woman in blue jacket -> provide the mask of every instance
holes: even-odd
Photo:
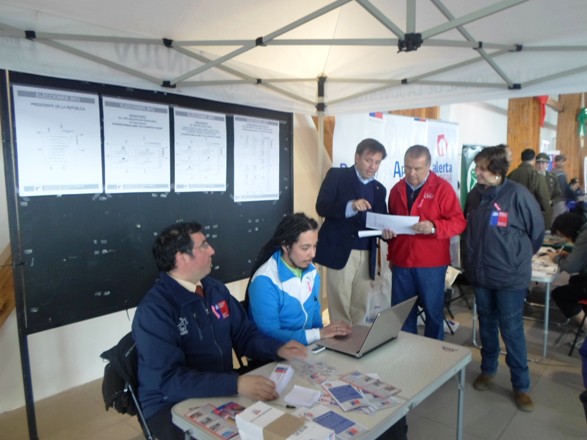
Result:
[[[341,322],[333,323],[324,328],[321,316],[321,307],[319,299],[320,289],[320,277],[312,261],[315,255],[318,238],[318,226],[316,221],[302,213],[296,213],[285,216],[277,227],[272,237],[262,248],[255,263],[247,291],[249,312],[252,319],[261,331],[272,337],[281,341],[297,340],[301,343],[308,345],[320,339],[347,335],[350,331],[350,325]]]
[[[465,275],[474,288],[482,347],[481,373],[472,384],[479,391],[487,390],[497,371],[500,350],[499,332],[504,340],[506,351],[506,363],[509,367],[515,402],[521,411],[533,411],[534,405],[529,394],[530,382],[523,322],[523,312],[524,302],[531,279],[531,257],[541,246],[544,235],[544,222],[539,205],[533,195],[523,186],[506,178],[508,167],[506,149],[502,146],[485,148],[475,156],[475,172],[477,176],[477,188],[469,194],[466,207],[467,229],[465,234],[464,261]]]

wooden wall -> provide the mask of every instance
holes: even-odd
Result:
[[[583,188],[583,168],[584,158],[587,154],[587,145],[581,147],[578,132],[577,115],[587,99],[582,99],[582,94],[559,95],[556,99],[549,100],[549,105],[555,102],[558,113],[557,122],[557,144],[555,148],[567,157],[565,170],[569,179],[576,177],[580,179]],[[538,153],[540,149],[540,104],[535,98],[518,98],[509,100],[508,109],[508,138],[507,142],[512,151],[513,158],[511,170],[515,168],[521,163],[520,154],[526,148],[532,148]]]
[[[440,107],[428,107],[426,108],[411,109],[391,111],[388,113],[396,115],[413,117],[417,118],[430,119],[436,120],[440,118]]]
[[[581,94],[560,95],[559,102],[561,109],[558,115],[557,132],[557,142],[556,149],[566,156],[567,160],[565,167],[566,174],[569,180],[574,177],[578,177],[583,188],[583,168],[584,158],[587,153],[587,145],[581,148],[578,132],[578,126],[577,117],[582,106]]]
[[[510,171],[518,167],[521,162],[521,153],[525,148],[530,148],[538,152],[540,151],[540,103],[535,99],[531,97],[529,98],[518,98],[509,100],[508,107],[507,142],[512,151],[512,162]]]
[[[15,298],[13,278],[12,263],[10,248],[8,246],[0,255],[0,328],[4,323],[8,316],[15,306]]]

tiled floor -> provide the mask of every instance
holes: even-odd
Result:
[[[584,413],[577,396],[582,390],[579,358],[576,351],[571,358],[567,356],[571,335],[567,328],[553,325],[549,334],[548,357],[540,362],[531,362],[532,388],[531,393],[537,409],[532,413],[524,413],[517,410],[511,396],[508,370],[502,357],[499,372],[490,390],[481,393],[472,388],[471,383],[478,373],[480,360],[479,350],[473,347],[471,336],[471,313],[460,299],[452,307],[460,326],[454,336],[447,336],[447,341],[471,346],[474,361],[467,367],[464,412],[464,439],[469,440],[550,440],[587,439],[587,426]],[[121,415],[112,410],[105,412],[101,396],[99,380],[36,403],[36,412],[39,437],[43,440],[78,440],[83,439],[100,440],[137,440],[143,438],[136,419]],[[455,438],[457,387],[456,380],[452,380],[418,406],[408,416],[409,440],[442,440]],[[25,409],[23,408],[0,416],[0,437],[4,440],[19,440],[28,438]],[[542,322],[526,320],[529,354],[531,358],[540,358],[542,351]],[[553,310],[552,322],[556,322],[561,317]]]

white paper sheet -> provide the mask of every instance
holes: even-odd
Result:
[[[360,230],[362,231],[358,231],[358,237],[360,238],[377,236],[381,236],[383,233],[383,231],[381,230]]]
[[[239,202],[269,200],[279,200],[279,157],[280,153],[279,136],[280,127],[278,121],[240,116],[234,116],[234,163],[238,165],[234,167],[234,201]]]
[[[104,127],[105,189],[107,193],[154,192],[170,192],[170,141],[169,106],[146,102],[103,97]]]
[[[313,406],[318,400],[320,398],[321,392],[317,390],[296,385],[295,384],[293,388],[284,398],[284,402],[288,405],[296,407],[300,407],[301,406],[309,408]]]
[[[222,114],[198,111],[191,109],[175,107],[174,111],[175,175],[175,192],[202,191],[226,191],[227,148],[226,116]]]
[[[18,164],[19,196],[36,196],[101,193],[103,190],[99,103],[98,95],[34,87],[13,86],[16,127],[16,139]]]
[[[366,226],[375,230],[389,229],[399,235],[400,234],[414,235],[415,231],[411,228],[420,221],[418,216],[404,216],[381,214],[367,212],[366,221]]]

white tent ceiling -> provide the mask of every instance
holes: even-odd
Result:
[[[318,77],[324,77],[324,111],[331,114],[408,108],[513,97],[582,92],[587,88],[587,1],[581,0],[176,0],[165,2],[154,0],[99,1],[77,0],[0,0],[0,68],[24,72],[157,90],[286,111],[314,113],[318,102]],[[398,51],[398,41],[409,45],[410,35],[422,35],[422,45],[414,51]]]

